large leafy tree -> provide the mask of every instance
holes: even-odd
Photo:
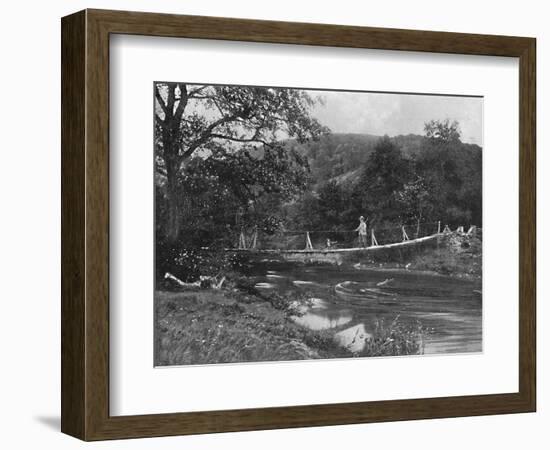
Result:
[[[315,101],[303,90],[255,87],[203,85],[191,85],[184,83],[160,82],[154,84],[155,102],[155,135],[157,168],[165,184],[165,195],[167,200],[165,238],[172,243],[178,239],[182,226],[182,204],[185,200],[178,178],[195,155],[207,160],[214,154],[219,161],[228,161],[245,146],[266,149],[266,159],[278,167],[273,158],[283,161],[297,155],[274,150],[282,138],[295,138],[301,142],[318,136],[326,130],[308,113]],[[268,166],[264,165],[265,177],[273,176]]]
[[[281,147],[264,149],[261,156],[257,155],[258,151],[254,149],[243,148],[228,157],[216,153],[205,159],[198,157],[191,159],[178,177],[177,190],[179,211],[186,218],[179,223],[181,232],[178,242],[183,247],[234,245],[234,234],[237,230],[256,228],[263,234],[271,234],[280,222],[279,212],[281,203],[293,197],[304,188],[307,177],[307,167],[297,164],[289,164],[288,158],[279,158],[277,154],[284,151]],[[157,231],[162,232],[162,225],[166,220],[167,211],[158,211]],[[158,201],[157,205],[163,204],[167,206],[166,202]]]

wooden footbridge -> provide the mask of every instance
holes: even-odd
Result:
[[[402,239],[401,241],[387,243],[380,245],[377,240],[374,229],[370,232],[370,245],[364,246],[341,248],[332,247],[329,239],[327,245],[323,247],[314,248],[310,236],[310,231],[303,232],[305,239],[305,247],[302,249],[262,249],[258,248],[258,231],[254,230],[251,237],[247,240],[243,231],[240,235],[238,247],[225,250],[233,252],[251,252],[276,255],[289,256],[304,257],[327,256],[333,254],[336,256],[340,254],[361,253],[384,249],[389,249],[412,246],[430,241],[453,233],[470,236],[476,233],[476,226],[471,226],[467,232],[464,231],[464,227],[460,226],[454,232],[446,225],[442,231],[439,221],[435,233],[416,238],[410,239],[406,231],[404,226],[401,227]]]

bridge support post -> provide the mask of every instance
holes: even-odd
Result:
[[[408,241],[409,239],[409,238],[407,234],[404,226],[402,226],[403,240],[404,241]]]
[[[240,236],[239,239],[238,249],[245,249],[247,248],[246,241],[244,234],[245,233],[241,230]]]
[[[305,249],[308,250],[313,250],[313,247],[311,241],[309,232],[306,232],[306,245]]]
[[[254,231],[254,232],[250,246],[250,249],[256,249],[257,243],[257,236],[258,232],[256,227]]]
[[[371,229],[371,246],[377,246],[379,245],[374,234],[374,230]]]

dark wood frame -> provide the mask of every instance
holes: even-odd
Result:
[[[62,375],[62,432],[87,440],[93,440],[253,430],[525,412],[535,411],[536,405],[536,265],[536,223],[535,185],[536,121],[535,112],[536,40],[531,38],[280,22],[98,10],[87,10],[62,18]],[[130,416],[109,416],[109,37],[112,33],[324,46],[516,57],[519,58],[520,91],[519,112],[520,121],[519,148],[520,170],[519,234],[520,248],[519,273],[519,392],[502,394],[297,406],[253,409]]]

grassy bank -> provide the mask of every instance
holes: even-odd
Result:
[[[255,296],[237,292],[206,289],[194,292],[156,292],[157,334],[156,338],[157,350],[156,365],[228,363],[232,362],[288,360],[324,358],[336,353],[347,357],[345,350],[337,347],[328,335],[321,333],[311,333],[295,324],[289,319],[289,312],[275,307],[268,301]]]
[[[386,326],[382,323],[377,324],[374,334],[361,353],[354,353],[337,344],[334,339],[334,330],[312,331],[293,322],[290,316],[299,314],[296,307],[305,301],[274,295],[268,297],[252,292],[247,293],[237,289],[216,290],[206,289],[192,292],[179,292],[157,291],[155,295],[157,327],[155,361],[156,365],[175,365],[202,364],[337,358],[360,356],[376,356],[414,354],[422,352],[422,337],[414,330],[404,328],[396,321]]]
[[[430,273],[466,278],[479,279],[482,274],[482,244],[481,235],[469,236],[453,233],[432,241],[410,248],[384,249],[373,251],[365,258],[349,258],[348,263],[358,263],[366,267],[389,269],[400,269]]]
[[[482,275],[482,265],[481,242],[477,241],[467,247],[462,247],[460,242],[454,241],[451,245],[443,249],[436,249],[430,252],[425,252],[416,256],[412,261],[409,270],[424,270],[436,272],[440,274],[454,276],[461,278],[468,278],[479,279]]]

